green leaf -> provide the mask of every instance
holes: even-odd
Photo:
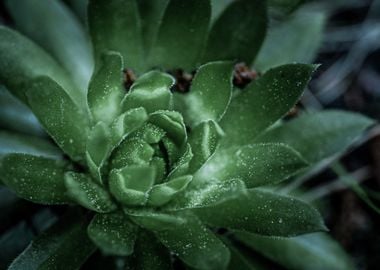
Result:
[[[111,152],[111,136],[107,125],[102,122],[100,122],[93,127],[89,135],[86,146],[86,160],[89,167],[90,171],[94,177],[98,180],[100,184],[103,184],[102,175],[102,168],[104,164],[109,156]]]
[[[82,94],[85,94],[88,82],[90,78],[93,66],[93,61],[91,53],[90,44],[85,31],[82,25],[65,5],[60,1],[28,0],[15,1],[7,0],[5,3],[14,21],[17,28],[54,56],[70,74]]]
[[[2,128],[36,136],[42,136],[46,134],[36,118],[27,106],[9,92],[4,86],[0,85],[0,116],[1,114],[0,123],[0,127]]]
[[[32,155],[41,156],[52,158],[59,158],[63,155],[59,148],[56,147],[48,141],[41,138],[28,135],[25,135],[13,132],[4,131],[0,130],[0,157],[9,153],[23,153]]]
[[[269,130],[257,139],[257,141],[264,142],[279,142],[287,144],[299,152],[308,161],[312,163],[318,162],[326,158],[338,155],[345,151],[350,145],[362,135],[363,131],[375,123],[373,120],[355,113],[330,110],[312,113],[306,113],[295,119],[280,125]]]
[[[308,166],[308,164],[300,155],[300,154],[288,146],[283,144],[253,144],[240,147],[233,147],[216,153],[204,166],[196,175],[197,181],[209,181],[210,175],[222,181],[233,178],[237,178],[244,181],[248,188],[252,188],[264,185],[276,184],[295,175]]]
[[[23,154],[14,153],[5,156],[0,163],[1,180],[20,197],[33,202],[41,204],[61,204],[70,203],[71,201],[66,194],[66,189],[64,183],[64,176],[66,164],[63,161]]]
[[[144,47],[144,51],[146,55],[148,55],[155,40],[162,21],[163,16],[167,6],[170,0],[139,0],[137,2],[139,10],[141,20],[142,38]]]
[[[263,235],[280,236],[294,236],[307,233],[327,230],[320,215],[313,207],[295,198],[277,195],[269,192],[255,189],[250,189],[246,195],[227,201],[214,207],[200,208],[193,210],[204,222],[212,226],[250,232]]]
[[[178,108],[184,116],[186,123],[193,127],[203,121],[213,120],[218,122],[224,114],[230,101],[232,93],[232,76],[233,64],[230,62],[212,62],[201,66],[197,72],[192,82],[190,92],[184,95],[179,96],[183,101],[184,105]]]
[[[260,49],[266,33],[267,23],[266,5],[265,1],[257,0],[241,0],[233,2],[226,8],[222,14],[216,21],[211,28],[204,56],[203,57],[203,62],[215,61],[216,60],[233,60],[242,61],[249,65],[251,64]]]
[[[147,193],[149,189],[153,186],[155,178],[155,172],[154,168],[147,165],[136,165],[134,166],[127,166],[121,169],[115,169],[111,171],[109,178],[109,187],[110,191],[115,197],[119,202],[125,205],[144,205],[147,201],[148,197]]]
[[[187,139],[187,134],[185,125],[181,114],[175,111],[156,111],[150,115],[149,122],[160,128],[165,131],[168,137],[179,147],[183,146]]]
[[[251,250],[247,250],[246,248],[237,245],[231,241],[230,241],[225,237],[221,239],[223,240],[223,241],[231,252],[231,259],[229,265],[228,270],[232,270],[236,269],[243,270],[260,270],[271,269],[267,266],[264,266],[262,262],[257,259],[257,255],[252,252]]]
[[[67,73],[59,66],[57,62],[37,45],[18,33],[1,25],[0,27],[0,80],[12,94],[16,96],[22,101],[27,104],[26,92],[29,88],[29,81],[40,76],[48,76],[52,78],[63,87],[72,98],[77,101],[80,99],[80,96],[70,80]]]
[[[87,236],[86,231],[87,223],[82,215],[78,214],[71,216],[64,216],[63,221],[56,224],[36,238],[21,255],[18,256],[8,269],[13,270],[27,269],[34,270],[49,270],[53,269],[62,270],[70,270],[79,269],[91,254],[95,251],[95,247]]]
[[[174,215],[162,212],[147,208],[124,208],[124,212],[137,224],[142,227],[150,231],[163,231],[172,229],[173,227],[177,227],[182,225],[186,223],[186,219],[182,216],[178,215]]]
[[[229,200],[235,199],[247,193],[247,191],[244,182],[238,179],[233,179],[226,181],[222,182],[214,179],[209,179],[209,181],[201,184],[197,184],[196,186],[192,186],[192,182],[187,188],[185,192],[176,198],[172,200],[165,210],[170,211],[180,211],[188,209],[210,207],[225,202]]]
[[[102,213],[106,213],[114,211],[117,207],[113,201],[109,193],[101,186],[94,182],[89,175],[72,172],[67,172],[65,175],[65,184],[68,194],[72,200],[76,202],[80,205],[86,208],[96,212]]]
[[[89,125],[87,116],[82,110],[78,108],[72,100],[57,83],[47,77],[40,77],[30,82],[27,94],[29,104],[32,110],[47,131],[63,151],[76,161],[83,159],[85,151],[87,138],[88,127]]]
[[[112,122],[120,113],[120,104],[125,94],[122,83],[122,75],[123,63],[121,55],[115,52],[108,52],[103,54],[100,63],[99,68],[93,76],[90,83],[87,97],[90,110],[92,114],[94,123],[101,121],[108,124]]]
[[[96,62],[96,67],[102,53],[110,50],[120,52],[123,57],[126,66],[139,72],[143,67],[143,62],[144,56],[142,44],[140,20],[136,0],[116,0],[112,1],[102,0],[90,0],[88,8],[88,20],[94,51]]]
[[[81,21],[84,25],[87,23],[87,8],[89,0],[65,0],[65,1],[69,6],[75,14]]]
[[[203,49],[207,34],[211,12],[211,7],[209,1],[201,0],[184,1],[180,0],[170,0],[159,28],[156,40],[153,44],[150,54],[150,59],[149,63],[150,67],[161,67],[167,69],[181,68],[187,70],[194,69],[198,63]]]
[[[137,235],[138,227],[129,220],[126,215],[122,212],[113,212],[115,213],[103,214],[96,214],[89,225],[87,230],[90,238],[105,254],[112,255],[123,256],[127,256],[133,253],[134,245]]]
[[[316,233],[299,236],[291,238],[275,238],[248,233],[240,232],[235,234],[236,238],[248,246],[270,259],[275,261],[288,269],[302,270],[305,269],[320,269],[343,270],[356,269],[348,256],[342,248],[328,234],[322,233]]]
[[[152,113],[158,110],[167,110],[172,108],[172,95],[170,89],[175,81],[173,77],[165,73],[160,72],[156,71],[151,71],[146,73],[137,79],[131,87],[129,93],[125,97],[122,102],[122,110],[125,111],[134,108],[141,107],[145,108],[148,113]]]
[[[149,192],[147,204],[153,206],[161,206],[169,202],[175,196],[181,192],[186,189],[186,188],[192,180],[192,176],[190,175],[187,175],[172,179],[164,183],[158,185],[154,185],[150,191]]]
[[[255,137],[261,133],[285,114],[293,107],[300,97],[304,88],[310,79],[311,74],[315,70],[315,66],[311,65],[295,64],[288,64],[270,70],[257,80],[253,82],[237,96],[231,102],[229,108],[221,121],[221,125],[226,134],[223,141],[224,146],[239,145],[244,145],[252,142]]]
[[[172,171],[169,173],[168,178],[168,179],[172,179],[186,174],[189,170],[190,163],[193,157],[193,155],[191,147],[188,143],[182,156],[180,156],[178,160],[175,161],[175,163],[171,162],[172,163],[173,163],[172,167]]]
[[[220,139],[222,135],[221,134],[220,128],[216,122],[211,120],[207,121],[201,123],[195,127],[192,131],[189,136],[189,142],[194,153],[194,155],[191,161],[189,171],[191,174],[199,170],[205,163],[215,152],[218,145]]]
[[[167,229],[162,229],[158,224],[156,228],[151,228],[157,237],[161,242],[165,246],[189,266],[199,269],[219,269],[225,269],[229,261],[230,257],[229,251],[219,239],[205,226],[204,226],[200,220],[193,216],[184,216],[183,218],[185,222],[181,224],[174,225]]]
[[[115,119],[111,125],[111,134],[112,138],[113,148],[117,146],[129,135],[137,130],[141,128],[148,119],[148,115],[145,109],[141,107],[133,109],[127,111]]]
[[[311,63],[313,60],[321,43],[324,25],[326,18],[325,14],[320,11],[301,9],[286,20],[273,25],[269,30],[267,37],[264,42],[263,46],[259,53],[254,65],[255,68],[261,71],[265,71],[272,67],[294,62],[303,63]]]
[[[135,246],[134,252],[132,256],[128,257],[127,261],[126,270],[171,270],[172,268],[171,256],[167,249],[161,244],[153,234],[149,232],[144,230],[140,230]]]

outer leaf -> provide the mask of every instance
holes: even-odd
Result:
[[[172,105],[172,95],[170,91],[171,87],[175,82],[173,77],[167,74],[156,71],[152,71],[143,75],[137,79],[131,87],[130,92],[123,100],[122,105],[123,111],[125,111],[134,108],[141,107],[145,108],[148,113],[152,113],[158,110],[166,110],[171,109]]]
[[[134,252],[127,262],[126,270],[172,270],[172,264],[170,254],[166,248],[161,244],[153,234],[147,231],[143,231],[141,230],[138,236],[136,243]]]
[[[9,266],[9,270],[29,269],[32,270],[48,270],[52,269],[61,270],[70,270],[79,269],[86,259],[95,251],[95,247],[87,236],[86,231],[87,222],[79,214],[71,217],[65,216],[64,221],[52,226],[49,230],[42,234],[30,244],[26,250]]]
[[[88,92],[88,101],[89,107],[95,122],[102,121],[106,123],[112,122],[120,113],[120,104],[125,93],[122,86],[122,72],[123,66],[121,54],[114,52],[108,52],[107,54],[103,54],[101,64],[99,68],[91,80]]]
[[[310,63],[314,58],[318,48],[321,42],[323,29],[326,18],[325,14],[319,11],[306,11],[302,9],[288,19],[277,24],[270,28],[267,37],[264,42],[263,47],[260,51],[254,66],[257,70],[265,71],[272,67],[293,62],[306,63]],[[279,3],[284,1],[275,1]]]
[[[264,191],[252,189],[247,194],[236,199],[227,201],[214,207],[194,209],[193,211],[205,222],[213,226],[251,232],[263,235],[280,236],[284,236],[288,237],[306,233],[327,230],[320,215],[316,210],[307,204],[294,198],[276,195],[272,193]]]
[[[61,161],[46,158],[23,154],[15,154],[17,153],[7,155],[1,160],[0,167],[1,178],[5,184],[17,194],[21,198],[40,204],[62,204],[71,202],[71,201],[66,194],[66,189],[64,183],[65,164]]]
[[[137,2],[141,19],[142,38],[144,47],[145,54],[148,56],[153,43],[156,39],[157,34],[161,24],[164,13],[169,2],[169,0],[139,0]]]
[[[266,31],[267,16],[266,11],[266,5],[265,1],[257,0],[238,0],[240,1],[235,1],[227,7],[211,28],[206,50],[203,58],[203,62],[206,62],[218,60],[233,60],[242,61],[249,65],[251,64],[259,50],[264,39]]]
[[[221,119],[225,112],[230,101],[232,92],[232,76],[233,64],[230,62],[213,62],[201,66],[195,76],[189,93],[182,97],[184,104],[184,108],[179,108],[183,114],[186,122],[193,127],[203,121],[211,120],[218,121]]]
[[[116,210],[117,206],[113,201],[110,195],[103,187],[92,181],[92,179],[87,175],[73,172],[69,172],[65,174],[65,186],[67,190],[68,195],[76,202],[86,208],[96,212],[103,213],[107,213]]]
[[[72,100],[57,83],[47,77],[40,77],[32,81],[28,86],[30,88],[27,92],[28,102],[32,110],[45,128],[64,152],[68,154],[73,160],[77,161],[83,159],[85,151],[89,122],[87,117],[80,108],[78,108]]]
[[[201,185],[194,186],[190,185],[183,194],[182,196],[179,196],[172,201],[170,203],[164,210],[171,211],[179,211],[187,209],[200,208],[209,207],[214,206],[227,201],[235,199],[241,196],[247,192],[244,182],[240,180],[236,179],[232,179],[228,181],[223,181],[223,182],[213,179],[209,179],[209,181],[204,183]]]
[[[226,134],[224,141],[224,146],[237,145],[243,145],[251,142],[258,135],[280,118],[292,108],[299,98],[310,77],[316,66],[299,64],[288,64],[270,70],[260,78],[249,85],[242,93],[232,100],[230,106],[221,122],[221,125]]]
[[[12,30],[0,25],[0,81],[6,86],[9,91],[25,103],[27,103],[26,92],[29,88],[28,82],[33,79],[39,76],[48,76],[52,78],[60,84],[74,100],[78,100],[80,97],[65,71],[59,66],[57,62],[38,46],[20,34]]]
[[[165,230],[158,224],[154,226],[157,228],[151,228],[157,237],[161,242],[164,245],[175,254],[183,261],[192,267],[199,269],[225,269],[229,261],[230,256],[229,251],[219,239],[208,229],[204,226],[200,220],[193,216],[183,217],[186,223],[173,225],[172,227]]]
[[[150,54],[150,59],[149,63],[151,67],[159,66],[168,69],[180,68],[188,70],[193,69],[199,61],[206,37],[211,13],[211,7],[209,1],[199,0],[186,1],[178,0],[170,0],[164,15],[155,41]]]
[[[66,0],[65,2],[67,3],[76,15],[81,21],[84,24],[88,23],[87,22],[87,12],[88,0]]]
[[[89,225],[88,230],[88,234],[90,238],[104,253],[112,255],[123,256],[127,256],[133,253],[134,245],[137,235],[137,231],[138,229],[135,224],[131,223],[131,222],[124,213],[120,212],[116,212],[108,214],[96,214]]]
[[[40,136],[44,134],[43,128],[28,107],[19,100],[8,91],[5,87],[0,85],[0,116],[1,114],[0,123],[0,127],[8,130],[12,130],[28,134]]]
[[[308,165],[306,161],[302,158],[298,152],[283,144],[253,144],[240,147],[233,147],[223,151],[217,152],[204,166],[196,175],[196,181],[208,181],[210,175],[221,180],[228,180],[232,178],[238,178],[244,181],[248,188],[257,187],[263,185],[275,184],[287,179],[292,176],[298,173]]]
[[[43,156],[53,158],[58,158],[62,156],[62,154],[60,150],[49,142],[43,139],[36,137],[24,135],[17,133],[10,132],[4,131],[0,131],[0,156],[10,153],[23,153],[32,155]]]
[[[214,154],[218,145],[221,135],[220,127],[213,121],[207,121],[203,122],[193,129],[189,136],[189,142],[194,153],[194,155],[191,161],[189,170],[190,174],[195,172],[202,167],[205,162]]]
[[[110,50],[120,52],[125,62],[126,66],[140,71],[142,67],[143,52],[140,22],[136,0],[117,0],[113,1],[101,0],[90,0],[88,10],[89,25],[92,42],[94,46],[95,59],[98,61],[100,56],[104,51]]]
[[[305,269],[316,270],[320,269],[343,270],[356,269],[345,252],[329,235],[322,233],[317,233],[304,235],[291,238],[274,238],[241,232],[236,234],[236,237],[245,244],[265,256],[289,269],[301,270]]]
[[[354,113],[330,110],[311,114],[305,114],[295,119],[271,129],[260,137],[257,141],[268,142],[281,142],[289,145],[301,153],[304,158],[310,162],[314,163],[326,158],[339,154],[346,150],[354,141],[360,137],[364,130],[374,124],[374,121],[366,117]]]
[[[218,18],[221,14],[231,2],[235,1],[233,0],[211,0],[212,12],[212,16],[211,16],[212,21],[213,21]]]
[[[17,28],[49,52],[63,65],[73,78],[81,93],[85,94],[88,82],[90,78],[93,66],[93,60],[91,54],[90,45],[84,28],[67,7],[60,1],[28,0],[15,1],[7,0],[6,3],[8,9],[15,22]]]

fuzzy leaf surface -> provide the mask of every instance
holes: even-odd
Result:
[[[221,126],[226,134],[222,143],[225,147],[233,145],[242,145],[251,143],[254,138],[287,113],[293,107],[300,97],[316,66],[311,65],[297,64],[288,64],[271,69],[258,79],[249,85],[238,95],[232,100],[228,109],[221,122]]]
[[[84,159],[89,122],[88,117],[73,101],[65,92],[59,84],[47,77],[39,77],[31,82],[29,85],[29,89],[27,92],[28,102],[32,110],[46,130],[52,137],[63,151],[70,156],[73,160],[78,161]]]
[[[124,96],[125,92],[122,85],[122,75],[123,63],[121,55],[115,52],[109,52],[102,55],[100,66],[92,78],[89,87],[87,98],[89,107],[95,122],[102,121],[106,123],[112,122],[120,113],[120,104]]]
[[[152,113],[158,110],[167,110],[171,109],[173,105],[172,96],[170,89],[175,82],[173,77],[165,73],[157,71],[151,71],[146,73],[137,79],[131,87],[130,92],[122,101],[122,110],[125,111],[133,108],[142,107],[146,109],[148,113]]]
[[[230,62],[212,62],[201,66],[198,70],[192,82],[190,92],[180,97],[183,99],[184,104],[184,108],[179,108],[188,124],[193,127],[203,121],[213,120],[218,122],[224,114],[230,101],[232,93],[232,76],[233,64]]]
[[[62,161],[41,157],[24,154],[13,153],[5,156],[0,163],[0,168],[1,178],[5,184],[17,194],[17,196],[30,201],[41,204],[59,204],[70,203],[71,201],[66,194],[66,189],[64,183],[65,163]]]
[[[311,163],[315,163],[332,156],[340,154],[344,151],[356,140],[364,133],[362,132],[374,124],[373,120],[355,113],[330,110],[313,113],[306,113],[295,119],[280,125],[270,130],[258,138],[259,142],[279,142],[287,144],[301,153],[304,158]]]
[[[326,230],[321,217],[317,210],[305,203],[297,199],[278,195],[265,191],[255,189],[247,190],[247,194],[241,196],[233,200],[229,200],[223,203],[211,207],[194,209],[194,213],[198,215],[202,221],[212,226],[226,228],[243,231],[251,232],[263,235],[280,236],[288,237],[306,233]]]
[[[123,256],[127,256],[133,253],[134,248],[134,244],[137,236],[138,227],[130,221],[124,213],[120,212],[114,212],[107,214],[96,214],[89,225],[87,230],[89,238],[105,253],[111,255]]]
[[[222,181],[233,178],[237,178],[243,180],[248,188],[252,188],[264,185],[276,184],[298,173],[302,169],[306,168],[308,164],[300,155],[300,154],[285,144],[280,144],[273,143],[269,144],[253,144],[240,147],[232,147],[228,149],[219,151],[208,161],[196,175],[196,181],[208,181],[210,176],[214,177]]]
[[[188,265],[197,269],[211,269],[209,270],[225,269],[229,261],[230,255],[229,251],[221,241],[216,237],[214,233],[207,228],[199,219],[193,216],[185,216],[181,217],[183,223],[172,223],[172,225],[166,229],[163,229],[159,222],[155,224],[155,216],[151,216],[142,222],[144,227],[144,223],[149,222],[150,228],[161,242],[164,245]]]
[[[34,270],[49,270],[53,269],[60,270],[72,270],[79,269],[89,256],[95,251],[95,247],[87,235],[86,230],[87,223],[81,214],[70,216],[65,216],[65,222],[60,222],[54,225],[35,239],[31,243],[25,251],[18,256],[8,269],[13,270],[27,269]]]

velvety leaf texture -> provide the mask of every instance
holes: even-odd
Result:
[[[281,236],[295,236],[301,234],[326,230],[322,219],[317,210],[305,203],[292,197],[287,197],[260,190],[252,189],[245,195],[235,199],[224,202],[216,207],[212,207],[195,209],[195,213],[206,223],[214,226],[238,230],[251,232],[264,235]]]
[[[41,204],[62,204],[72,202],[66,194],[64,183],[65,162],[31,155],[14,153],[5,156],[0,162],[0,170],[1,178],[5,184],[9,187],[20,197],[33,202]]]
[[[310,162],[318,162],[325,158],[341,153],[357,139],[364,130],[374,124],[373,120],[363,116],[353,113],[338,111],[326,111],[311,113],[306,113],[298,118],[285,123],[271,129],[260,137],[257,141],[274,142],[281,142],[289,145],[301,153],[304,158]]]
[[[36,270],[46,270],[55,269],[59,270],[72,269],[79,269],[86,259],[95,251],[95,247],[87,236],[86,231],[86,220],[78,214],[64,218],[65,222],[59,223],[54,225],[47,231],[31,242],[31,243],[23,253],[10,265],[8,269],[13,270],[27,269]]]
[[[268,71],[261,77],[246,87],[245,91],[242,92],[233,99],[225,115],[222,120],[221,125],[226,134],[223,144],[226,146],[235,145],[244,145],[252,142],[254,138],[275,122],[285,114],[293,107],[300,97],[304,88],[310,79],[312,73],[316,67],[312,65],[294,64],[289,64],[274,68]]]
[[[8,27],[0,26],[0,221],[0,268],[51,270],[101,269],[166,270],[175,269],[224,270],[268,269],[267,264],[293,269],[352,269],[352,264],[342,249],[322,231],[328,231],[319,212],[310,204],[297,198],[310,198],[309,193],[285,196],[282,187],[296,177],[301,177],[321,161],[327,162],[341,154],[374,124],[373,120],[357,114],[335,111],[289,114],[299,100],[317,65],[295,63],[311,61],[316,48],[324,16],[315,17],[312,25],[304,25],[305,9],[296,10],[301,1],[251,0],[4,0],[5,11],[0,13],[0,25],[4,14],[10,15]],[[363,191],[346,178],[345,182],[364,198]],[[270,34],[264,43],[268,24]]]

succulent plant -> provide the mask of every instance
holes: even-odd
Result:
[[[312,257],[318,255],[308,248],[300,249],[300,243],[314,243],[338,258],[335,262],[322,259],[321,268],[340,269],[351,266],[341,249],[326,234],[313,234],[301,239],[293,236],[327,230],[322,218],[314,207],[292,196],[277,193],[275,186],[310,170],[318,163],[343,152],[373,121],[357,114],[335,111],[304,114],[291,121],[281,120],[297,102],[317,66],[306,64],[289,64],[275,67],[261,74],[241,90],[233,85],[234,65],[238,60],[251,65],[265,37],[267,17],[265,1],[234,1],[209,25],[212,12],[210,2],[205,0],[179,1],[92,0],[88,8],[88,23],[93,49],[93,58],[84,28],[67,7],[59,1],[26,0],[5,2],[16,28],[25,36],[6,26],[0,26],[0,80],[7,89],[30,109],[51,139],[39,131],[24,130],[24,134],[16,133],[20,128],[6,120],[0,135],[0,178],[4,185],[22,199],[42,205],[64,205],[65,214],[55,214],[57,221],[46,231],[33,240],[23,253],[14,260],[8,269],[78,269],[90,265],[104,269],[98,261],[105,260],[102,256],[90,256],[98,249],[120,269],[169,269],[180,260],[190,269],[253,269],[255,263],[244,250],[242,243],[282,265],[302,269],[311,260],[293,259],[299,250]],[[179,78],[172,75],[180,69],[188,74],[192,85],[184,92],[179,90]],[[295,253],[288,258],[281,256],[278,248],[286,248]],[[19,124],[27,127],[28,119]],[[17,108],[27,109],[15,103]]]

